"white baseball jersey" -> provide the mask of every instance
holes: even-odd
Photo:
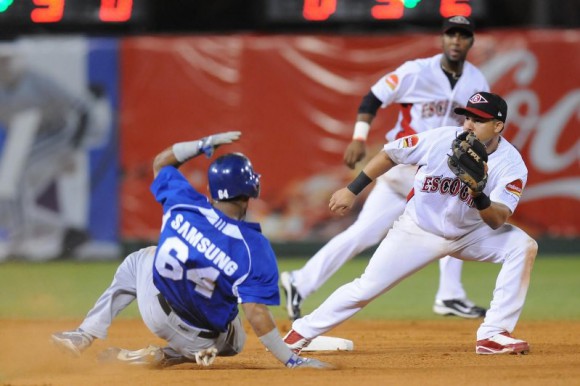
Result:
[[[483,261],[502,264],[489,309],[477,332],[477,340],[485,339],[506,331],[510,333],[514,330],[522,310],[530,280],[531,267],[537,252],[537,243],[524,232],[512,224],[506,223],[494,230],[483,222],[467,190],[447,166],[447,159],[452,141],[462,128],[445,126],[400,139],[385,146],[384,150],[395,162],[418,164],[419,168],[414,180],[414,192],[404,212],[395,223],[374,253],[361,277],[340,287],[310,314],[294,322],[292,328],[305,338],[311,339],[325,333],[350,318],[374,299],[395,286],[405,278],[436,260],[448,255],[465,260]],[[516,207],[527,178],[527,170],[518,151],[502,137],[496,150],[488,156],[488,182],[484,192],[489,195],[492,201],[504,203],[513,211]],[[383,202],[387,207],[391,202]]]
[[[442,157],[441,154],[450,154],[451,141],[464,130],[460,127],[442,127],[426,132],[402,138],[384,146],[384,150],[394,162],[402,164],[417,164],[419,168],[415,176],[412,197],[407,204],[406,211],[417,224],[426,231],[445,238],[456,238],[472,231],[483,223],[464,184],[452,173],[447,164],[447,157]],[[497,149],[488,156],[488,181],[484,191],[492,201],[506,205],[513,213],[517,205],[527,178],[527,169],[519,152],[505,139],[501,138]]]
[[[452,88],[449,80],[441,68],[442,53],[432,57],[418,59],[406,62],[395,70],[382,77],[370,90],[382,103],[383,108],[393,104],[399,104],[400,109],[396,125],[385,135],[388,141],[443,126],[457,126],[462,124],[464,117],[456,115],[453,111],[455,107],[464,107],[464,103],[477,91],[489,91],[489,85],[481,72],[469,62],[464,62],[463,73]],[[416,168],[412,166],[398,166],[379,178],[365,202],[357,220],[353,225],[335,237],[310,259],[302,269],[293,271],[294,282],[303,298],[308,296],[319,288],[347,261],[359,253],[382,240],[395,221],[403,212]],[[441,260],[442,277],[436,299],[463,299],[467,297],[460,280],[462,261],[446,258]]]
[[[383,76],[371,89],[373,93],[382,103],[383,108],[391,104],[400,104],[401,108],[396,125],[386,136],[389,141],[409,135],[426,131],[437,127],[462,125],[463,117],[456,115],[453,111],[455,107],[463,107],[470,96],[479,91],[489,91],[489,86],[483,75],[475,66],[468,62],[464,62],[463,73],[452,90],[449,80],[441,68],[442,53],[429,58],[423,58],[406,62],[394,71]]]

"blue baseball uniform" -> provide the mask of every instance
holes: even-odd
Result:
[[[225,332],[229,323],[238,315],[238,303],[259,303],[269,305],[279,305],[278,271],[275,255],[268,240],[262,235],[259,224],[234,220],[212,207],[207,198],[196,191],[175,167],[167,166],[162,168],[150,189],[163,207],[163,222],[153,272],[154,283],[174,311],[189,325],[209,330]]]
[[[130,254],[119,267],[111,285],[98,300],[80,326],[83,331],[104,340],[114,316],[136,299],[144,322],[153,333],[167,341],[168,346],[163,349],[168,356],[184,356],[193,360],[196,352],[215,346],[220,356],[237,355],[245,344],[246,335],[238,315],[238,303],[258,303],[269,305],[279,305],[278,271],[275,255],[268,240],[262,235],[258,224],[234,220],[212,207],[206,197],[197,192],[177,169],[166,165],[158,174],[151,187],[156,199],[163,205],[163,220],[158,247],[149,247]]]

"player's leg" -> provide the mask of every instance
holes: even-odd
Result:
[[[140,272],[146,269],[151,270],[151,267],[155,251],[155,247],[148,247],[133,253],[127,256],[117,270],[111,284],[97,301],[95,305],[89,312],[80,326],[81,329],[100,339],[105,339],[109,328],[114,317],[136,299],[138,291],[138,277]]]
[[[282,286],[286,293],[287,301],[287,309],[290,319],[299,318],[301,301],[317,290],[344,264],[358,254],[381,241],[394,222],[403,212],[406,201],[406,194],[402,194],[399,189],[393,188],[386,178],[380,177],[377,181],[366,200],[356,221],[347,229],[333,238],[325,245],[300,269],[289,273],[283,272],[281,276]],[[406,185],[412,184],[413,169],[406,168],[400,175],[407,180]],[[395,169],[403,169],[402,166]]]
[[[405,198],[392,191],[387,184],[378,181],[366,200],[356,221],[347,229],[332,239],[307,262],[304,267],[292,273],[294,281],[300,295],[305,298],[317,290],[345,263],[359,253],[381,241],[394,221],[402,212],[405,201]]]
[[[477,305],[468,299],[461,280],[463,261],[449,256],[447,256],[439,260],[440,275],[438,291],[437,291],[433,308],[434,312],[441,315],[453,315],[469,319],[483,317],[485,317],[486,309]]]
[[[220,335],[216,341],[216,347],[218,350],[218,356],[234,356],[240,353],[243,349],[245,345],[246,339],[246,334],[239,316],[238,315],[230,324],[227,332]]]
[[[144,322],[151,332],[167,342],[167,346],[161,349],[154,346],[136,351],[117,349],[120,355],[113,355],[116,360],[140,364],[168,366],[186,362],[194,362],[206,366],[210,365],[217,356],[229,356],[238,354],[244,347],[246,335],[239,318],[234,319],[230,325],[228,331],[221,333],[204,331],[193,327],[185,322],[163,303],[163,299],[159,297],[159,290],[154,286],[152,273],[153,257],[154,253],[151,253],[151,257],[144,261],[137,272],[137,300],[140,313]],[[161,356],[158,350],[162,351]]]
[[[361,277],[339,288],[316,309],[309,315],[295,321],[292,327],[298,334],[307,339],[311,339],[324,333],[335,327],[359,311],[371,301],[397,284],[402,280],[431,262],[444,256],[447,252],[448,241],[442,238],[426,232],[421,229],[408,217],[403,215],[395,224],[386,237],[381,243],[371,258],[367,267]]]
[[[89,347],[95,338],[106,339],[108,331],[114,317],[136,299],[137,288],[137,275],[139,270],[142,269],[143,261],[148,258],[152,260],[155,249],[153,246],[133,253],[126,257],[117,270],[111,284],[99,298],[80,325],[76,330],[54,333],[51,337],[52,341],[59,347],[70,353],[78,356],[83,351]]]
[[[482,354],[523,353],[530,351],[527,342],[510,337],[516,325],[524,305],[533,265],[537,252],[537,243],[522,230],[510,224],[506,224],[494,231],[484,225],[461,242],[463,244],[458,256],[462,258],[497,263],[501,263],[502,267],[498,275],[490,307],[483,322],[477,332],[477,339],[476,352]]]

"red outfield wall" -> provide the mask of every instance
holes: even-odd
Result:
[[[242,142],[217,152],[240,151],[251,157],[255,167],[262,175],[262,196],[251,208],[251,219],[262,222],[265,233],[274,240],[325,240],[352,222],[352,218],[335,218],[327,209],[328,196],[356,174],[342,165],[342,153],[349,141],[360,98],[379,77],[409,59],[430,56],[440,51],[440,35],[357,36],[351,37],[234,35],[230,36],[163,37],[141,37],[125,39],[122,44],[121,159],[124,174],[121,199],[122,237],[126,239],[156,239],[162,213],[149,192],[152,156],[175,141],[194,139],[210,133],[229,130],[243,130]],[[580,236],[580,125],[580,78],[576,75],[580,64],[580,30],[547,31],[496,31],[479,35],[468,59],[481,68],[494,91],[506,97],[510,109],[506,137],[521,150],[530,171],[527,186],[513,220],[534,235]],[[398,110],[392,106],[379,112],[371,133],[372,153],[382,144],[384,134],[393,124]],[[204,158],[189,163],[184,170],[196,188],[205,189],[205,170],[210,161]]]

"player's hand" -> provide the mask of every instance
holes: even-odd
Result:
[[[343,158],[344,162],[349,168],[354,169],[356,163],[360,161],[365,157],[366,153],[366,142],[359,140],[353,140],[347,147],[344,154]]]
[[[326,369],[331,369],[335,367],[328,363],[312,358],[307,358],[294,355],[288,362],[286,366],[290,368],[303,368]]]
[[[200,139],[199,151],[207,156],[208,158],[212,156],[215,149],[221,145],[226,144],[232,143],[238,140],[241,136],[241,131],[229,131],[231,132],[226,132],[214,134]]]
[[[195,360],[198,365],[201,365],[206,367],[211,365],[214,361],[217,355],[218,351],[215,347],[210,347],[212,348],[202,350],[195,353]]]
[[[348,188],[342,188],[334,193],[330,198],[329,207],[330,210],[335,213],[342,216],[350,211],[356,197]]]

